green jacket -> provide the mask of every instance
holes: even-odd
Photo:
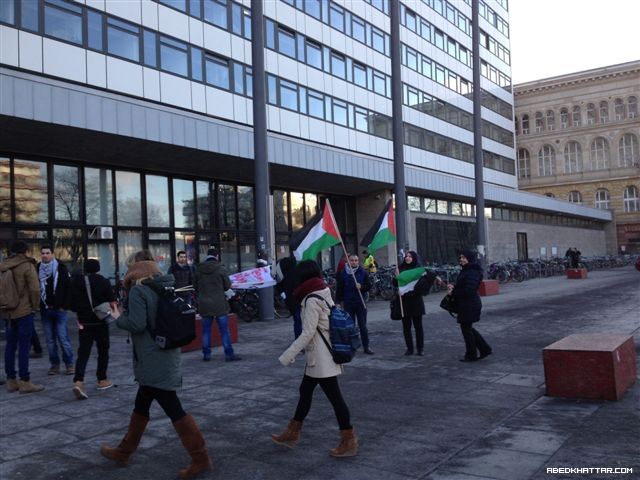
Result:
[[[158,296],[147,284],[153,283],[159,286],[173,286],[175,282],[173,275],[159,275],[132,287],[128,297],[128,310],[117,319],[117,326],[131,333],[133,348],[133,358],[135,379],[140,385],[153,387],[164,390],[174,391],[182,386],[181,359],[181,352],[179,348],[163,350],[156,345],[151,336],[148,325],[154,325],[158,306]]]
[[[17,291],[19,296],[19,301],[18,305],[15,309],[2,311],[4,318],[11,319],[16,319],[24,317],[38,311],[40,307],[40,288],[38,276],[36,269],[36,260],[23,254],[16,254],[3,261],[0,265],[0,272],[4,272],[10,269],[12,269]]]
[[[198,266],[194,280],[194,285],[198,300],[198,311],[201,316],[218,316],[230,313],[229,305],[225,296],[224,292],[230,288],[231,284],[225,267],[219,262],[212,260],[207,260]]]

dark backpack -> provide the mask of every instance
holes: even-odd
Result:
[[[323,297],[315,294],[309,294],[306,299],[313,297],[324,301],[327,306],[330,310],[329,317],[329,322],[330,326],[329,331],[331,344],[328,343],[318,326],[317,329],[323,341],[331,353],[333,360],[336,364],[340,364],[349,363],[354,357],[357,349],[361,347],[360,333],[358,328],[350,315],[345,311],[335,306],[331,306]]]
[[[150,334],[158,347],[162,349],[172,349],[184,346],[192,342],[196,337],[195,317],[196,313],[192,306],[176,294],[173,287],[159,287],[151,284],[147,284],[158,296],[158,304],[154,327],[149,327]]]

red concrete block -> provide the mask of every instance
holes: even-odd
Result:
[[[495,295],[499,294],[499,282],[496,280],[482,280],[479,288],[478,292],[480,296],[486,296]]]
[[[202,348],[202,319],[196,319],[196,338],[189,344],[180,349],[184,353],[203,349]],[[237,316],[231,312],[228,316],[228,324],[232,343],[237,343],[238,339]],[[218,328],[216,322],[213,322],[211,330],[211,342],[212,346],[221,346],[222,344]]]
[[[574,268],[576,269],[571,268],[566,270],[567,275],[567,279],[583,279],[587,278],[587,269],[585,268]]]
[[[624,393],[636,381],[636,355],[633,337],[625,335],[574,334],[544,348],[543,357],[547,395],[557,397],[615,400],[620,399]]]

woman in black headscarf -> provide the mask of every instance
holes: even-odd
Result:
[[[405,355],[412,355],[414,350],[411,326],[415,329],[416,339],[416,355],[424,356],[424,337],[422,321],[422,316],[426,313],[422,296],[419,292],[413,290],[406,293],[401,297],[404,314],[402,320],[403,330],[406,346]],[[417,268],[421,266],[419,258],[415,251],[408,251],[404,257],[404,261],[399,267],[400,272]]]
[[[462,268],[455,284],[448,284],[448,291],[455,301],[458,312],[457,321],[460,325],[466,348],[465,356],[459,361],[468,362],[476,361],[492,354],[492,349],[477,330],[473,327],[473,323],[478,322],[481,314],[482,304],[478,291],[483,275],[482,269],[477,262],[477,255],[473,251],[465,249],[459,254],[459,263]]]

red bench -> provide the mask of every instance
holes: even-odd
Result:
[[[614,400],[620,399],[624,393],[636,381],[636,355],[633,337],[627,335],[573,334],[544,348],[543,358],[547,396],[559,397]]]
[[[180,349],[184,353],[203,349],[202,348],[202,320],[198,319],[196,322],[196,338],[189,344]],[[228,316],[228,324],[232,343],[237,343],[238,339],[237,316],[231,312]],[[214,321],[211,328],[211,346],[213,347],[222,345],[218,327],[216,322]]]
[[[587,269],[585,268],[571,268],[566,270],[567,278],[568,279],[583,279],[587,278]]]

